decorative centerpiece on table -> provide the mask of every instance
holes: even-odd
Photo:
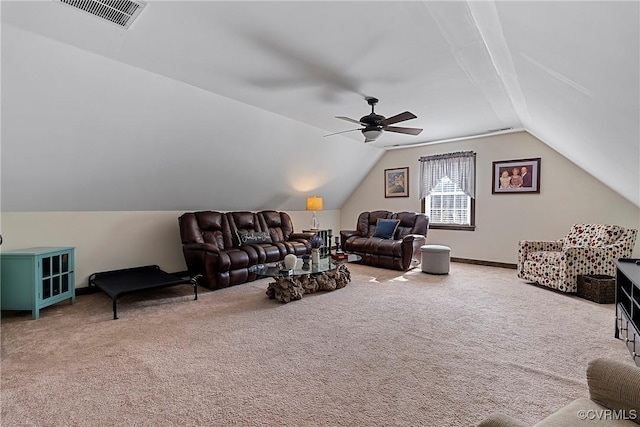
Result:
[[[311,256],[306,254],[301,257],[303,261],[302,269],[305,270],[309,270],[310,268],[310,262]]]
[[[309,240],[309,242],[311,246],[311,258],[312,264],[318,264],[320,259],[320,248],[324,246],[324,244],[323,240],[320,236],[314,235]]]
[[[336,236],[335,239],[335,245],[336,249],[335,253],[331,253],[331,258],[336,262],[342,262],[347,260],[348,258],[348,254],[344,253],[340,245],[340,241],[338,236]]]

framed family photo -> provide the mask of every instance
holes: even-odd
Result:
[[[492,194],[536,193],[540,193],[540,168],[541,158],[535,158],[531,159],[493,161],[492,180]]]
[[[409,167],[402,167],[404,168],[386,169],[384,170],[385,194],[385,198],[396,197],[409,197]]]

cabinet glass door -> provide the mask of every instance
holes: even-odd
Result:
[[[69,290],[70,257],[68,253],[49,256],[42,257],[42,300],[70,291]]]
[[[61,271],[63,273],[67,273],[69,270],[69,254],[65,253],[66,254],[62,254],[61,259],[62,260]]]
[[[42,299],[46,299],[51,297],[51,281],[50,277],[42,280]]]
[[[45,277],[49,277],[51,274],[51,259],[50,257],[46,257],[42,259],[42,269],[43,267],[42,276]]]

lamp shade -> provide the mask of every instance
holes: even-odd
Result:
[[[369,128],[365,128],[367,129],[362,130],[362,134],[364,135],[367,140],[374,140],[378,138],[382,133],[383,132],[379,129],[375,128],[371,129]]]
[[[323,198],[321,197],[317,197],[313,196],[315,197],[307,197],[306,202],[306,210],[316,211],[320,211],[323,210]]]

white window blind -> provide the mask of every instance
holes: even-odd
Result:
[[[473,221],[472,214],[472,197],[475,197],[475,152],[461,152],[423,157],[419,159],[421,163],[421,182],[420,197],[425,200],[425,210],[432,224],[472,225]]]

